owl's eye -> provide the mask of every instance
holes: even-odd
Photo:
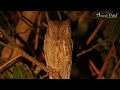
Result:
[[[65,32],[65,29],[61,30],[64,32]]]
[[[62,31],[65,32],[66,30],[66,28],[64,27],[62,27]]]
[[[49,31],[48,32],[49,35],[52,36],[56,35],[56,29],[52,27],[48,28]]]
[[[51,29],[52,33],[56,33],[57,30],[55,29],[57,28],[53,28]]]

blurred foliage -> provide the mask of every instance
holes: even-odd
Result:
[[[13,78],[16,79],[34,79],[34,76],[33,76],[31,71],[27,65],[26,64],[24,65],[19,65],[14,69],[13,74]]]
[[[119,32],[120,26],[120,18],[116,18],[118,19],[111,19],[107,21],[108,30],[104,30],[104,32],[103,32],[105,37],[107,38],[107,37],[111,36],[111,39],[114,41],[116,41],[118,38],[120,34],[120,30]]]
[[[115,43],[116,50],[116,54],[113,54],[105,73],[104,72],[104,77],[106,78],[110,78],[114,68],[120,58],[120,30],[120,23],[119,12],[111,11],[90,11],[83,19],[83,21],[81,21],[81,17],[84,12],[85,11],[60,11],[60,14],[62,18],[62,20],[66,20],[66,19],[70,18],[71,22],[71,26],[73,43],[73,64],[72,69],[71,78],[75,78],[79,79],[86,78],[96,78],[96,76],[92,76],[92,73],[89,67],[87,66],[89,65],[88,62],[91,59],[98,69],[99,71],[104,63],[105,58],[107,55],[111,47],[111,43],[109,43],[105,42],[91,51],[79,57],[77,57],[77,53],[78,54],[84,50],[86,50],[99,43],[103,41],[103,40],[110,39]],[[12,64],[4,70],[0,72],[0,78],[3,79],[30,79],[39,78],[45,72],[41,73],[41,71],[36,75],[34,75],[35,65],[28,61],[23,58],[22,59],[20,58],[21,59]],[[30,55],[38,60],[40,60],[44,62],[45,64],[44,60],[41,59],[41,53],[43,50],[44,40],[44,36],[46,32],[46,27],[42,24],[43,22],[47,24],[47,21],[44,13],[46,13],[44,11],[40,11],[40,13],[43,13],[41,19],[40,31],[39,36],[39,42],[38,49],[36,50],[34,50],[34,45],[35,41],[34,39],[36,34],[36,30],[38,26],[37,24],[38,18],[36,18],[36,20],[33,26],[34,30],[32,31],[30,35],[27,43],[23,49]],[[16,11],[5,11],[3,12],[4,16],[0,13],[0,26],[5,29],[8,34],[13,37],[13,33],[10,29],[4,17],[5,16],[8,20],[13,30],[15,30],[19,20],[21,19]],[[104,20],[105,22],[102,26],[99,31],[94,38],[90,44],[87,47],[86,42],[91,34],[93,33],[98,24],[100,20]],[[96,14],[100,12],[102,14],[114,13],[118,13],[118,17],[113,19],[114,18],[97,18]],[[50,11],[49,10],[48,15],[51,20],[59,20],[59,17],[56,11]],[[0,65],[1,65],[6,62],[9,61],[9,57],[7,60],[2,57],[1,55],[0,60]],[[115,78],[120,78],[119,72],[120,71],[119,67],[116,71],[115,76]],[[0,40],[4,42],[9,43],[4,39],[0,37]],[[4,48],[1,44],[0,46],[0,55],[2,51],[3,47]],[[117,60],[116,57],[118,58]]]

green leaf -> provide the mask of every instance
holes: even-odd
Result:
[[[27,64],[24,65],[25,69],[25,75],[27,79],[34,79],[34,77],[31,70],[30,69]]]
[[[15,68],[13,72],[14,79],[24,79],[24,75],[25,71],[23,66],[19,66]]]
[[[31,70],[30,69],[27,65],[28,64],[24,64],[20,63],[16,65],[16,67],[13,72],[14,79],[34,79],[34,77]]]

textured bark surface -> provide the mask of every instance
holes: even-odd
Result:
[[[49,20],[48,22],[48,26],[44,41],[44,51],[45,55],[46,65],[54,70],[59,73],[59,74],[62,80],[63,79],[70,79],[71,68],[72,64],[72,47],[73,45],[71,37],[71,30],[70,25],[69,27],[70,22],[69,20],[63,21],[53,21]],[[49,77],[50,79],[54,79],[54,77],[50,76]]]

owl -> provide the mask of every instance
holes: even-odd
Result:
[[[65,21],[54,21],[48,20],[48,25],[44,40],[44,51],[46,63],[47,66],[51,68],[56,70],[59,74],[62,80],[63,79],[70,79],[71,70],[72,64],[72,49],[73,45],[71,36],[71,32],[70,23],[69,19]],[[50,76],[49,77],[50,79],[54,79],[54,77]]]

